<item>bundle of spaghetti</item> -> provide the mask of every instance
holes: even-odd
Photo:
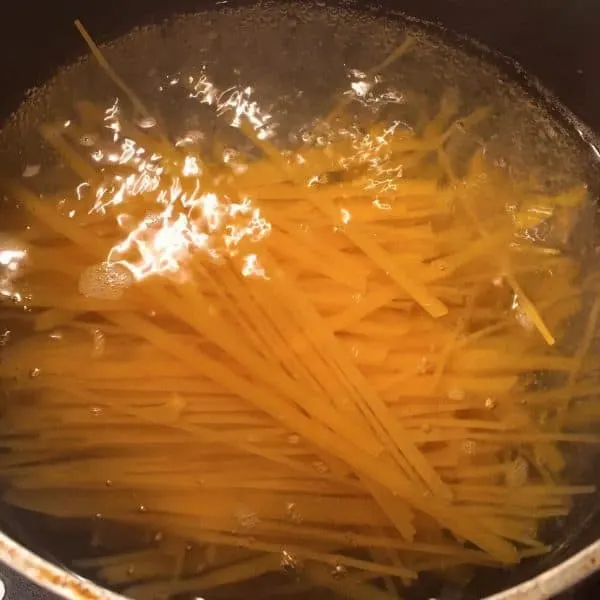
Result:
[[[74,190],[43,199],[5,175],[0,183],[7,196],[25,208],[27,227],[19,238],[27,258],[11,278],[16,291],[1,313],[15,333],[0,362],[0,378],[9,398],[3,405],[0,470],[8,485],[5,500],[26,509],[66,519],[91,519],[98,536],[116,525],[160,533],[145,549],[126,555],[114,540],[102,546],[109,555],[79,562],[134,597],[147,598],[223,588],[225,592],[256,578],[266,577],[274,594],[295,593],[280,570],[304,567],[305,584],[361,599],[392,598],[422,572],[468,566],[506,566],[550,550],[537,534],[544,521],[568,514],[574,498],[594,488],[567,480],[564,445],[599,442],[586,427],[600,417],[594,398],[598,391],[597,318],[597,281],[583,272],[570,238],[578,212],[589,199],[583,185],[544,195],[535,183],[515,181],[485,160],[477,136],[468,134],[486,115],[485,109],[462,115],[454,94],[442,99],[439,113],[412,131],[388,122],[371,123],[365,132],[324,122],[327,142],[280,150],[246,119],[237,124],[262,155],[221,152],[221,161],[132,124],[116,105],[104,111],[82,102],[69,124],[48,124],[41,132],[80,181]],[[575,349],[566,342],[568,323],[583,311],[589,314]],[[446,145],[458,135],[473,146],[469,163],[459,162]],[[92,127],[98,145],[79,149],[76,141]]]

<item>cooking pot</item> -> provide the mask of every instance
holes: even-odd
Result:
[[[600,132],[600,81],[596,61],[600,54],[600,9],[589,0],[400,0],[369,2],[356,1],[342,3],[358,11],[365,10],[391,18],[413,18],[425,27],[433,27],[470,51],[483,53],[506,73],[542,95],[554,106],[558,118],[567,121],[594,150],[597,146],[595,132]],[[210,0],[130,0],[123,2],[117,0],[83,3],[79,0],[56,0],[50,3],[16,2],[4,7],[0,28],[0,117],[7,117],[22,101],[28,89],[47,80],[60,66],[73,61],[86,50],[73,25],[75,19],[81,19],[99,42],[106,42],[139,25],[157,24],[175,13],[249,3],[224,0],[214,2]],[[600,564],[600,499],[594,496],[576,508],[566,528],[569,532],[567,538],[551,556],[477,582],[475,588],[464,591],[464,598],[487,598],[495,600],[536,600],[553,596],[570,588],[595,571]],[[63,547],[73,542],[66,537],[41,535],[42,529],[14,510],[2,507],[0,514],[4,533],[0,533],[0,559],[22,574],[61,596],[82,600],[106,599],[117,600],[120,596],[99,587],[62,567],[61,562],[68,553]]]

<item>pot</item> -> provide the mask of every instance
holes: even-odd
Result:
[[[599,156],[596,133],[600,131],[600,83],[596,64],[600,49],[600,12],[586,0],[527,0],[428,0],[402,0],[372,3],[357,1],[343,3],[353,8],[400,19],[413,19],[423,27],[434,29],[457,44],[486,56],[513,79],[518,79],[553,105],[559,119],[569,123]],[[173,14],[207,8],[214,3],[198,0],[172,0],[168,3],[151,0],[105,1],[101,3],[82,3],[76,0],[58,0],[33,6],[28,3],[13,3],[5,9],[0,26],[0,71],[2,79],[0,103],[0,116],[5,117],[18,107],[29,89],[46,81],[60,66],[71,62],[86,51],[73,25],[75,19],[82,20],[98,42],[110,41],[139,25],[158,24]],[[571,518],[570,534],[558,550],[546,559],[521,566],[515,572],[499,574],[500,581],[478,583],[477,591],[465,592],[465,599],[486,597],[490,600],[541,600],[568,590],[600,568],[600,521],[598,496],[578,506]],[[121,596],[101,588],[64,568],[56,558],[57,541],[41,538],[19,513],[3,508],[0,512],[4,533],[0,533],[0,560],[32,580],[62,597],[80,600],[124,600]],[[222,0],[215,7],[250,3]],[[71,542],[62,539],[58,545]]]

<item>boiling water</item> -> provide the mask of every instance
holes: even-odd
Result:
[[[475,150],[484,150],[486,162],[509,182],[535,181],[536,194],[551,195],[588,186],[575,226],[566,240],[547,223],[529,230],[535,242],[557,244],[581,266],[580,279],[590,276],[586,260],[593,251],[593,215],[594,164],[592,153],[574,137],[569,124],[551,116],[556,113],[480,58],[400,20],[300,4],[279,6],[267,5],[174,18],[162,26],[138,29],[102,50],[111,65],[143,101],[147,110],[132,108],[126,94],[112,83],[90,57],[62,70],[46,87],[34,91],[1,132],[0,149],[3,170],[43,197],[54,198],[82,181],[37,134],[40,126],[47,123],[71,125],[78,101],[90,101],[103,109],[117,106],[142,132],[160,129],[168,138],[202,156],[243,156],[245,161],[259,160],[260,154],[235,125],[235,109],[278,148],[326,148],[336,126],[363,136],[375,123],[420,136],[445,103],[457,103],[447,121],[463,131],[447,144],[460,181]],[[395,559],[384,549],[355,541],[363,529],[352,526],[350,500],[310,481],[313,492],[334,500],[322,505],[336,508],[330,519],[345,526],[346,543],[310,538],[301,554],[296,535],[265,536],[260,529],[265,516],[228,481],[221,486],[232,493],[214,497],[233,507],[228,542],[198,533],[203,518],[185,510],[189,521],[160,521],[172,506],[136,472],[120,469],[141,448],[126,438],[146,444],[151,478],[164,482],[180,477],[179,461],[191,460],[199,440],[186,441],[185,426],[173,442],[155,422],[178,418],[156,405],[155,395],[188,394],[164,382],[159,390],[139,385],[137,411],[146,411],[154,425],[112,412],[107,406],[123,392],[97,386],[97,404],[84,395],[73,409],[80,382],[70,384],[64,401],[57,389],[45,409],[64,402],[73,421],[60,420],[60,412],[38,410],[36,384],[47,374],[32,358],[25,373],[1,373],[8,387],[4,400],[6,461],[1,464],[9,500],[23,473],[36,497],[4,509],[20,525],[14,535],[117,591],[128,590],[140,597],[240,598],[247,596],[394,598],[397,593],[422,598],[436,593],[442,600],[468,584],[476,597],[492,589],[481,584],[480,569],[494,582],[483,563],[473,569],[439,559],[436,569],[423,569],[416,584],[391,574]],[[50,330],[36,325],[52,341],[70,340],[90,353],[72,377],[84,380],[92,362],[110,352],[115,327],[92,311],[70,313]],[[10,308],[3,311],[7,358],[12,345],[31,334],[28,320],[43,312],[36,298],[64,280],[48,278],[28,289],[9,268],[12,260],[5,260],[4,285]],[[591,483],[592,446],[561,446],[567,463],[560,480],[573,485]],[[582,308],[559,341],[560,353],[577,354],[578,339],[585,330],[592,301],[581,292]],[[11,207],[11,193],[3,221],[10,224],[1,248],[20,239],[18,247],[27,252],[28,217]],[[302,513],[304,492],[283,489],[284,526],[302,527],[312,520]],[[111,301],[97,285],[103,274],[95,271],[84,281],[77,271],[89,268],[80,256],[72,256],[80,291],[93,300]],[[107,152],[114,130],[81,130],[80,152]],[[519,487],[519,468],[535,469],[524,457],[531,448],[515,439],[508,451],[515,471],[506,483]],[[541,393],[555,383],[556,374],[547,375],[541,367],[526,374],[528,388]],[[297,433],[287,430],[285,456],[310,456],[312,450]],[[565,520],[562,529],[551,516],[540,525],[539,537],[553,544],[564,539]],[[181,493],[194,504],[192,484],[202,491],[209,475],[187,473]],[[342,560],[382,562],[391,569],[362,578],[360,564]],[[389,66],[372,72],[408,38],[413,37],[413,46]],[[336,462],[307,459],[317,478],[337,469]],[[328,130],[322,127],[322,120],[342,98],[349,101]],[[385,182],[412,175],[415,167],[400,163]],[[468,116],[484,105],[490,109],[484,120],[469,129]],[[53,473],[72,474],[79,483],[51,486]],[[183,267],[154,276],[179,286]],[[433,160],[419,167],[419,176],[440,177]],[[65,508],[83,489],[87,504],[83,510]],[[262,434],[246,426],[241,442],[258,443]],[[447,400],[460,404],[465,398],[464,389],[451,389]],[[492,411],[501,400],[483,392],[480,399]],[[190,335],[189,324],[179,324],[170,330],[174,335]],[[233,564],[248,572],[226,581]],[[473,453],[479,442],[467,438],[462,450]],[[130,517],[109,516],[117,503]],[[259,469],[267,482],[270,462],[260,461]],[[122,274],[129,285],[140,271]],[[53,498],[51,510],[43,508],[45,495]],[[223,422],[212,423],[215,431],[227,432]],[[44,447],[52,449],[52,460],[44,461]],[[516,310],[525,330],[532,324]],[[62,515],[56,489],[65,497]],[[584,383],[593,388],[594,368]],[[227,473],[229,457],[223,453],[223,473]],[[357,362],[368,360],[352,347]],[[12,448],[22,448],[23,460],[16,456]],[[12,385],[30,379],[33,385]],[[450,187],[447,175],[439,183]],[[100,466],[98,457],[111,459]],[[112,557],[98,563],[94,557]]]

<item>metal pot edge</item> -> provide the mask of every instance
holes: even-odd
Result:
[[[124,596],[111,592],[84,578],[50,563],[22,546],[0,531],[0,561],[40,586],[66,600],[128,600]],[[578,584],[600,568],[600,539],[569,559],[533,578],[509,589],[488,597],[483,600],[546,600]]]

